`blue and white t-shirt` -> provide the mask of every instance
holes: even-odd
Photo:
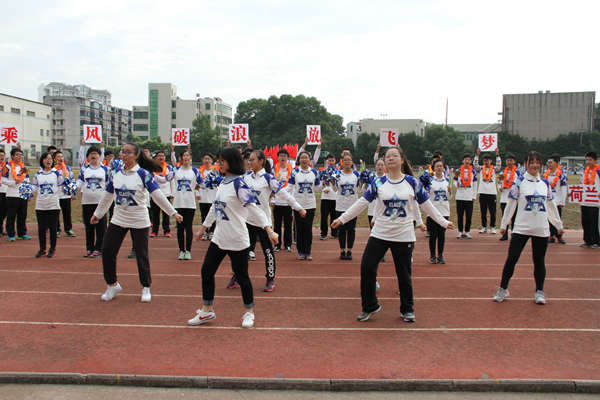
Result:
[[[297,202],[306,210],[316,208],[316,202],[315,193],[323,188],[317,171],[311,167],[306,170],[300,168],[292,171],[286,190],[293,195]]]
[[[53,169],[48,172],[41,170],[35,173],[32,183],[33,190],[36,194],[36,201],[35,210],[60,210],[59,198],[59,194],[62,190],[60,186],[63,182],[63,176],[55,169]]]
[[[500,193],[500,203],[507,203],[509,194],[510,188],[504,188],[504,183],[508,177],[509,176],[504,176],[505,181],[500,182],[499,180],[498,183],[498,189]],[[517,168],[515,171],[515,176],[513,180],[513,184],[515,183],[514,182],[521,174],[520,170]]]
[[[217,189],[215,200],[206,219],[203,224],[208,229],[216,219],[217,222],[212,241],[222,250],[240,251],[248,248],[250,244],[248,231],[246,226],[247,214],[246,206],[251,205],[255,205],[255,197],[251,190],[246,184],[242,176],[232,175],[224,180]]]
[[[90,165],[84,167],[82,166],[77,182],[77,187],[82,193],[82,205],[93,204],[98,204],[101,199],[108,180],[108,168],[102,164],[97,165],[99,166],[94,167]]]
[[[548,237],[550,233],[549,229],[547,203],[553,199],[553,194],[548,181],[540,176],[534,177],[527,173],[515,179],[508,194],[509,198],[518,201],[516,218],[513,233],[525,235],[544,237]]]
[[[448,191],[449,179],[445,178],[439,179],[434,175],[431,180],[431,184],[428,193],[430,200],[434,206],[440,213],[442,216],[449,217],[450,215],[450,210],[449,201],[451,197],[450,193]]]
[[[196,186],[201,186],[203,183],[202,175],[199,170],[193,167],[192,168],[184,169],[181,167],[176,167],[173,180],[174,197],[173,204],[174,208],[179,209],[179,208],[196,209],[197,207],[195,196],[195,192]]]
[[[354,204],[358,199],[358,193],[362,193],[363,189],[360,185],[359,178],[359,173],[355,170],[348,174],[340,172],[339,179],[336,183],[337,195],[335,210],[339,212],[344,212]]]
[[[272,193],[278,194],[282,187],[282,183],[263,169],[256,174],[252,171],[250,171],[244,176],[244,180],[252,192],[255,198],[256,204],[261,211],[265,214],[269,222],[272,226],[271,211],[269,204],[269,198]],[[281,199],[283,200],[295,210],[299,211],[302,207],[288,192],[284,191],[279,194]],[[248,224],[262,228],[264,226],[260,226],[261,221],[257,220],[250,215],[248,215]]]
[[[477,174],[474,167],[472,170],[472,178],[469,186],[465,187],[461,179],[455,176],[453,179],[453,185],[457,188],[455,196],[455,200],[466,201],[472,201],[477,198]],[[468,176],[468,168],[464,168],[464,177],[466,182]]]
[[[59,199],[68,199],[72,197],[68,195],[69,194],[65,195],[63,189],[65,186],[65,182],[67,178],[72,182],[74,182],[74,175],[72,170],[70,166],[66,165],[65,164],[66,173],[66,177],[63,170],[57,167],[56,168],[61,174],[63,178],[63,182],[64,183],[60,184],[59,191]]]
[[[166,197],[170,197],[172,195],[171,188],[171,182],[174,176],[174,171],[172,166],[166,163],[163,164],[166,168],[165,175],[163,178],[162,173],[155,173],[155,180],[158,184],[161,190]]]
[[[23,183],[29,183],[29,173],[26,174],[24,180],[18,184],[15,180],[12,173],[12,169],[9,162],[6,162],[4,172],[1,177],[1,182],[3,187],[6,187],[6,197],[11,197],[16,198],[20,197],[20,188]],[[15,166],[17,177],[21,170],[20,166],[17,164]]]

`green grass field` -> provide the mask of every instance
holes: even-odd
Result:
[[[580,207],[578,204],[567,203],[563,210],[563,222],[565,229],[582,229],[580,220],[581,216]],[[72,219],[74,223],[82,223],[81,202],[81,195],[78,194],[77,199],[72,201]],[[472,223],[472,232],[481,228],[481,215],[478,201],[475,201]],[[35,198],[30,201],[28,208],[28,222],[36,222],[35,211]],[[362,227],[369,227],[366,208],[358,217],[357,226]],[[320,199],[321,193],[317,193],[317,207],[315,215],[314,226],[320,226]],[[450,220],[457,226],[456,209],[456,201],[450,201],[451,213]],[[496,229],[501,223],[500,197],[498,194],[497,207]],[[580,177],[577,175],[571,175],[568,181],[569,184],[578,184]],[[199,209],[195,216],[194,225],[201,225],[201,218]],[[37,170],[33,168],[30,174],[31,178]],[[73,170],[76,178],[79,174],[79,170]],[[422,217],[424,222],[426,215],[422,210]]]

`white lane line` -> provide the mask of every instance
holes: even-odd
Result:
[[[434,328],[345,328],[289,327],[254,327],[253,330],[279,331],[395,331],[399,332],[408,331],[425,331],[438,332],[461,331],[468,332],[472,331],[495,332],[562,332],[585,333],[600,333],[600,329],[584,328],[580,329],[576,328],[508,328],[504,327],[476,328],[445,328],[447,327]],[[33,321],[0,321],[0,324],[9,325],[44,325],[57,327],[62,326],[98,327],[140,328],[181,329],[192,329],[233,330],[242,330],[245,328],[237,327],[221,327],[209,325],[203,325],[203,327],[183,325],[155,325],[121,324],[81,323],[47,321],[49,322]]]
[[[64,274],[87,275],[104,275],[100,272],[65,271],[44,271],[22,270],[0,270],[0,273],[4,272],[9,273],[29,273],[52,274]],[[430,276],[426,277],[413,275],[411,279],[432,279],[455,280],[498,280],[500,276],[486,277],[458,277],[446,276],[440,277]],[[277,275],[277,279],[360,279],[360,276],[287,276]],[[598,281],[600,278],[563,278],[559,277],[551,278],[548,277],[544,280],[549,281],[555,280],[560,281]],[[169,277],[188,277],[201,278],[201,274],[168,274],[152,273],[152,276]],[[138,276],[138,273],[119,273],[118,276]],[[531,280],[531,277],[514,277],[510,280]],[[392,279],[397,280],[397,277],[393,276],[388,277],[378,276],[377,280],[388,279]],[[264,275],[249,275],[253,279],[264,278]],[[215,275],[216,278],[229,277],[231,275]]]
[[[255,298],[274,300],[349,300],[356,301],[361,299],[359,296],[355,297],[311,297],[301,296],[297,297],[291,296],[278,296],[260,295],[256,293]],[[35,291],[0,290],[0,293],[23,294],[65,295],[86,296],[96,296],[100,297],[103,293],[69,292]],[[491,301],[491,297],[467,297],[461,298],[451,297],[415,297],[414,300],[428,300],[459,301]],[[202,294],[194,295],[160,294],[153,294],[153,297],[178,298],[202,298]],[[600,298],[551,298],[550,301],[600,301]],[[524,298],[509,297],[509,301],[531,301],[532,297]],[[231,295],[233,296],[215,296],[215,298],[226,299],[239,299],[239,296]],[[139,293],[121,293],[117,296],[127,296],[140,297]],[[398,297],[378,297],[378,300],[398,300]]]

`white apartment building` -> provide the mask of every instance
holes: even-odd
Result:
[[[38,88],[38,102],[44,102],[44,97],[48,96],[53,97],[79,97],[98,102],[106,106],[111,106],[111,93],[107,90],[102,89],[98,90],[82,84],[76,85],[70,85],[60,82],[52,82],[47,85],[41,84]]]
[[[19,126],[21,134],[20,143],[24,153],[24,159],[26,163],[37,166],[42,152],[46,151],[48,146],[55,144],[51,135],[52,130],[51,119],[51,106],[45,104],[0,93],[0,124],[13,125]],[[12,148],[17,146],[0,146],[8,154]]]

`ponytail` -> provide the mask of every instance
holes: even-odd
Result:
[[[135,143],[129,142],[125,144],[134,147],[134,153],[138,155],[136,162],[137,162],[140,167],[152,173],[158,173],[162,171],[162,167],[157,164],[154,160],[150,158],[142,151],[140,151],[140,147]]]
[[[271,166],[270,162],[266,160],[266,156],[262,150],[254,150],[252,153],[256,155],[258,160],[262,162],[262,165],[266,172],[267,173],[271,174],[272,172]]]

